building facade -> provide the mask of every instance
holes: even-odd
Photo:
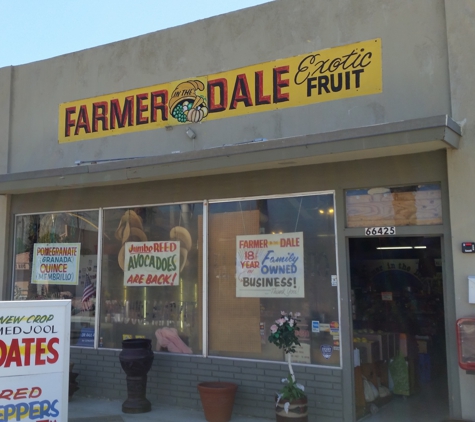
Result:
[[[302,346],[294,357],[297,377],[306,387],[312,417],[322,421],[354,421],[369,409],[360,396],[361,368],[381,362],[380,382],[384,383],[392,360],[401,353],[416,369],[412,375],[419,390],[430,380],[443,379],[447,415],[475,420],[475,405],[471,399],[475,378],[458,366],[456,319],[475,316],[469,297],[468,275],[473,274],[472,254],[462,253],[461,244],[475,239],[470,208],[474,126],[471,105],[475,6],[467,0],[421,0],[417,2],[280,0],[225,15],[30,64],[0,69],[0,241],[1,299],[10,300],[61,298],[72,299],[71,359],[80,374],[80,393],[115,398],[124,397],[126,386],[118,360],[122,339],[150,337],[157,355],[149,378],[148,395],[155,400],[199,409],[198,381],[219,379],[239,383],[235,412],[272,418],[274,394],[288,370],[282,352],[266,340],[281,310],[301,312],[300,335]],[[432,359],[429,376],[422,365],[426,357]]]

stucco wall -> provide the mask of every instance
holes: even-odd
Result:
[[[260,138],[271,139],[444,114],[450,111],[443,0],[398,1],[386,0],[336,0],[293,0],[272,2],[256,7],[123,41],[14,68],[11,139],[11,172],[72,166],[76,160],[91,160],[156,155],[177,151],[187,151]],[[365,40],[381,37],[383,53],[383,93],[270,112],[218,120],[192,126],[198,135],[194,144],[185,136],[183,127],[176,127],[172,130],[160,129],[140,133],[58,145],[57,137],[58,105],[64,102],[218,72]]]
[[[10,142],[9,140],[10,136],[10,121],[11,113],[10,115],[11,93],[11,80],[13,69],[13,67],[0,68],[0,144],[0,174],[8,173],[9,148]]]
[[[474,85],[473,69],[475,69],[475,58],[473,54],[475,35],[475,3],[470,0],[446,0],[447,26],[450,72],[452,114],[454,119],[464,123],[461,149],[448,152],[448,169],[454,268],[455,300],[457,317],[475,317],[475,304],[468,304],[468,286],[467,275],[475,275],[475,255],[461,253],[461,242],[475,240],[475,218],[474,214],[475,200],[475,190],[471,175],[475,175],[475,138]],[[466,375],[465,371],[460,370],[460,389],[463,418],[475,420],[475,402],[472,397],[475,389],[475,375]],[[449,329],[454,330],[454,326]]]

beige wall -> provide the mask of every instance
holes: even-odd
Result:
[[[9,165],[10,127],[11,111],[11,82],[13,71],[13,67],[0,68],[0,174],[8,173]]]
[[[9,250],[8,246],[9,230],[8,231],[9,223],[9,196],[4,195],[0,195],[0,301],[11,298],[7,295],[7,291],[9,291],[9,282],[11,279],[8,275],[8,271],[9,267],[8,262],[12,259],[12,255]]]
[[[475,275],[475,255],[461,253],[461,243],[465,241],[475,241],[475,184],[472,178],[475,173],[475,82],[474,74],[475,64],[475,57],[473,53],[475,46],[475,3],[471,0],[446,0],[447,28],[449,59],[452,116],[457,121],[463,123],[463,136],[460,150],[448,151],[448,168],[453,256],[456,313],[458,318],[465,317],[475,317],[475,304],[468,304],[468,275]],[[475,389],[475,375],[466,375],[465,371],[460,370],[460,391],[462,403],[462,414],[464,418],[475,420],[475,401],[472,396]],[[448,327],[451,331],[456,327]]]
[[[443,0],[293,0],[270,2],[259,6],[122,41],[42,61],[14,67],[10,155],[10,172],[17,172],[73,166],[76,160],[93,160],[158,155],[179,151],[186,152],[248,141],[258,138],[277,139],[439,115],[449,114],[450,106]],[[60,103],[195,77],[381,37],[383,64],[383,93],[325,102],[312,105],[204,122],[191,126],[198,135],[192,143],[185,134],[186,127],[165,128],[66,144],[58,144],[58,107]],[[6,105],[0,100],[0,117],[4,112]]]

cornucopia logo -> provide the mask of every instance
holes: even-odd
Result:
[[[190,80],[178,84],[171,96],[169,103],[169,108],[173,117],[179,122],[182,123],[188,122],[195,123],[202,121],[208,114],[208,108],[205,96],[199,94],[195,91],[204,91],[205,85],[199,80]]]

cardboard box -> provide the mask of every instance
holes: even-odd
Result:
[[[361,337],[363,337],[370,341],[377,341],[379,344],[379,358],[376,360],[389,360],[388,336],[387,334],[386,334],[361,334]]]
[[[354,347],[359,349],[360,353],[360,359],[361,363],[371,363],[375,362],[379,360],[380,350],[379,342],[375,341],[370,341],[366,342],[353,342]]]

